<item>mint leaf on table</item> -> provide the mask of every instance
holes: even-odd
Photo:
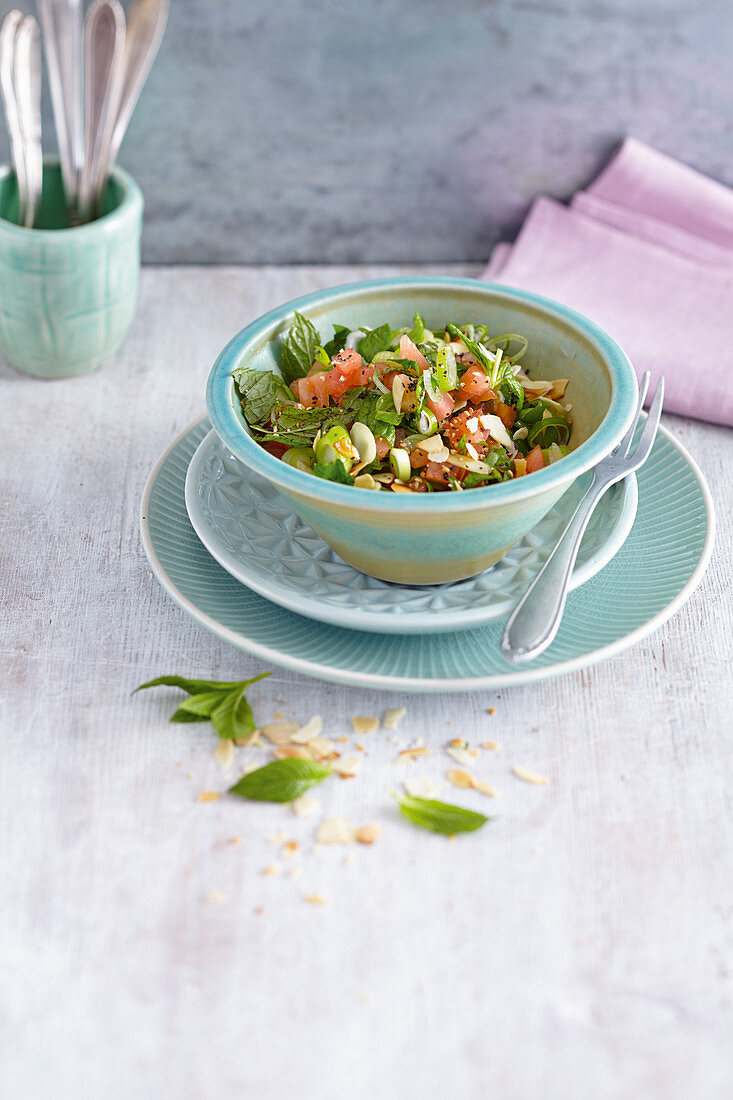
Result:
[[[313,365],[316,355],[316,349],[322,345],[320,335],[312,322],[296,311],[294,315],[294,319],[283,346],[281,371],[283,379],[289,384],[298,378],[305,376]]]
[[[407,795],[396,795],[400,810],[403,816],[412,823],[422,828],[441,834],[450,836],[458,833],[474,831],[491,819],[482,814],[454,805],[435,800],[429,800]]]
[[[270,418],[271,411],[278,402],[290,402],[294,400],[293,393],[281,378],[274,373],[244,368],[240,368],[233,372],[233,377],[241,398],[244,415],[249,424],[266,423]]]
[[[284,758],[270,763],[246,775],[230,788],[229,793],[251,800],[283,803],[292,801],[331,774],[331,768],[313,761],[297,758]]]
[[[358,350],[363,359],[367,363],[371,363],[374,357],[378,352],[385,351],[390,349],[394,333],[389,324],[384,324],[370,331],[362,338],[358,345]]]
[[[246,689],[259,680],[268,677],[272,673],[266,672],[250,679],[238,682],[198,680],[175,676],[164,676],[140,685],[136,691],[155,686],[176,686],[189,693],[190,698],[182,703],[170,718],[174,722],[211,721],[220,738],[237,740],[246,736],[256,728],[251,708],[245,696]]]

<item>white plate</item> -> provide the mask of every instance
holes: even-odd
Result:
[[[312,529],[299,518],[275,487],[233,458],[213,430],[202,440],[189,466],[185,486],[186,505],[192,525],[209,553],[235,578],[273,602],[305,616],[334,625],[381,633],[436,633],[468,629],[506,616],[543,564],[590,481],[590,473],[578,479],[537,526],[495,566],[474,578],[443,585],[417,586],[390,583],[367,576],[342,561]],[[571,590],[587,582],[607,564],[623,545],[634,522],[638,499],[636,478],[632,475],[606,493],[594,513],[584,536],[570,585]]]

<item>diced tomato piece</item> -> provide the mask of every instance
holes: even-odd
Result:
[[[489,384],[488,376],[482,366],[473,365],[466,370],[460,380],[458,393],[460,398],[474,402],[484,401],[492,399],[496,396]]]
[[[545,467],[546,464],[543,456],[541,447],[537,444],[528,454],[526,460],[526,465],[527,473],[534,472]]]
[[[434,483],[447,485],[450,478],[462,482],[466,477],[469,471],[464,468],[454,465],[451,463],[437,463],[431,460],[424,469],[422,475],[425,479]]]
[[[400,338],[399,354],[400,358],[412,360],[419,366],[421,370],[429,369],[429,364],[427,360],[414,343],[405,333]]]
[[[517,416],[516,409],[512,406],[507,404],[497,399],[495,407],[496,414],[498,415],[507,429],[511,429]]]
[[[428,454],[420,448],[415,448],[410,453],[410,461],[412,469],[418,469],[427,465],[429,461]]]
[[[453,410],[455,406],[455,401],[450,393],[440,393],[437,399],[428,398],[427,402],[427,406],[435,416],[439,423],[442,423]]]
[[[384,437],[378,436],[375,439],[377,458],[381,460],[386,457],[390,450],[390,444]]]
[[[372,379],[373,369],[370,365],[365,366],[358,352],[351,349],[346,349],[334,358],[332,370],[324,371],[321,363],[314,364],[306,378],[297,381],[297,398],[307,407],[327,407],[332,400],[336,406],[340,404],[344,394],[347,390],[367,384]]]

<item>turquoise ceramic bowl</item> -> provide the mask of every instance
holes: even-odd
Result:
[[[242,329],[221,352],[210,374],[207,391],[207,409],[216,432],[235,457],[278,487],[296,511],[344,560],[365,573],[389,581],[418,584],[447,582],[473,576],[494,564],[541,519],[578,476],[592,467],[620,441],[632,421],[637,397],[637,381],[627,356],[603,330],[581,315],[557,303],[530,293],[467,278],[405,278],[378,280],[332,288],[287,303]],[[254,369],[279,371],[279,346],[290,325],[294,309],[309,316],[326,340],[331,334],[330,323],[375,326],[388,320],[395,329],[408,322],[417,309],[435,329],[449,320],[486,322],[494,332],[520,332],[529,338],[529,350],[523,362],[530,374],[545,379],[568,378],[567,399],[573,406],[572,452],[561,461],[519,480],[459,493],[405,494],[378,493],[324,481],[288,466],[255,443],[244,420],[232,378],[233,370],[244,363]]]
[[[0,168],[0,350],[17,369],[45,379],[85,374],[105,364],[121,346],[135,314],[138,293],[143,200],[139,187],[129,175],[120,169],[113,170],[104,199],[103,216],[87,225],[71,228],[68,223],[58,162],[50,161],[44,163],[43,192],[36,229],[26,229],[17,225],[17,187],[13,171],[8,166]]]

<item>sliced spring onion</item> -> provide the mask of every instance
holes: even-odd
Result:
[[[348,431],[342,425],[333,425],[321,438],[315,446],[315,458],[320,463],[328,463],[336,461],[341,461],[348,473],[358,456],[358,452],[352,441]]]
[[[548,448],[551,443],[567,444],[570,434],[570,429],[567,421],[560,417],[552,415],[542,419],[531,428],[527,441],[530,448],[538,444]]]
[[[287,450],[281,458],[285,463],[305,472],[310,472],[316,461],[316,456],[312,448],[306,447],[292,447]]]
[[[438,349],[436,357],[436,370],[439,389],[444,392],[454,390],[458,384],[458,375],[455,354],[453,348],[449,345],[445,345]]]
[[[427,369],[422,372],[422,376],[425,392],[430,399],[434,401],[438,401],[440,397],[440,392],[435,388],[433,378],[430,370]]]
[[[365,464],[370,464],[376,457],[377,451],[375,437],[370,429],[366,424],[357,421],[353,425],[350,432],[350,436],[353,444],[358,452],[360,461]]]
[[[398,413],[401,412],[402,406],[402,402],[405,392],[405,385],[401,378],[398,376],[394,378],[391,391],[395,409]]]
[[[502,344],[504,345],[502,350],[507,353],[510,342],[517,342],[521,345],[519,351],[511,353],[510,357],[514,362],[518,362],[521,357],[525,354],[528,346],[528,341],[526,337],[515,333],[507,333],[496,336],[492,336],[485,342],[495,346]]]
[[[418,431],[423,435],[430,435],[438,430],[438,424],[437,419],[433,413],[428,409],[423,409],[418,417],[417,424]]]
[[[359,343],[367,334],[361,330],[351,330],[347,336],[344,345],[345,349],[356,349]]]
[[[372,363],[388,362],[395,359],[399,358],[398,352],[385,350],[376,353],[372,359]]]
[[[402,482],[406,482],[410,479],[411,473],[411,467],[409,455],[407,451],[401,448],[391,448],[389,457],[390,465],[396,477]]]

